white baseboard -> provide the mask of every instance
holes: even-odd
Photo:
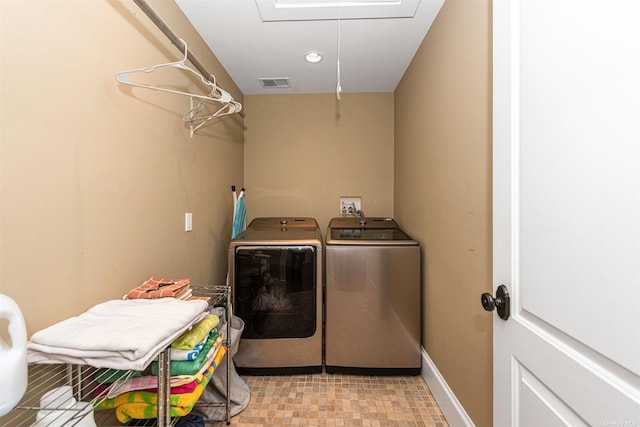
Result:
[[[421,349],[422,357],[422,376],[443,413],[448,423],[452,427],[476,427],[448,385],[427,353],[424,348]]]

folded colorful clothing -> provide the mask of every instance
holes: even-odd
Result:
[[[196,360],[198,356],[204,347],[208,338],[205,339],[200,343],[196,345],[193,349],[188,350],[172,349],[171,352],[170,359],[174,361],[181,361]]]
[[[188,300],[193,294],[193,292],[189,285],[182,288],[177,291],[173,297],[178,298],[176,299]]]
[[[139,371],[122,370],[112,369],[99,369],[96,373],[96,381],[100,384],[109,384],[113,383],[117,381],[122,381],[127,380],[131,378],[137,377],[141,377],[142,373]]]
[[[185,384],[173,387],[173,385],[170,389],[170,394],[173,395],[184,394],[189,393],[194,391],[199,381],[194,380],[192,382]],[[153,393],[158,393],[158,387],[154,388],[140,390],[143,391]],[[201,376],[203,375],[198,375]]]
[[[95,409],[98,410],[115,409],[115,414],[118,420],[122,423],[127,423],[134,419],[146,419],[157,418],[158,410],[158,397],[157,393],[152,393],[139,391],[122,394],[112,399],[106,399],[98,403]],[[170,413],[171,417],[179,417],[189,414],[204,390],[215,370],[215,366],[211,365],[207,369],[202,379],[191,393],[179,394],[170,396]],[[223,346],[221,350],[226,351]]]
[[[171,347],[173,349],[188,350],[193,349],[196,345],[204,340],[210,333],[213,329],[219,325],[220,319],[214,314],[208,314],[191,328],[186,331],[172,342]]]
[[[214,368],[216,368],[221,365],[220,364],[227,351],[226,347],[222,346],[221,346],[215,354],[213,359],[212,366],[214,366]]]
[[[158,376],[141,376],[110,384],[100,384],[95,388],[94,395],[96,397],[114,398],[123,393],[135,391],[144,391],[157,392],[158,380]],[[172,394],[179,394],[181,391],[180,387],[193,383],[194,387],[203,378],[201,373],[196,375],[192,375],[176,376],[170,377],[170,386]]]
[[[170,297],[174,297],[178,296],[186,290],[184,289],[190,286],[190,278],[180,279],[164,279],[153,276],[141,285],[131,290],[126,294],[125,299],[148,299]]]
[[[203,367],[205,367],[208,361],[213,355],[215,351],[221,347],[223,336],[217,331],[213,331],[205,345],[198,356],[196,360],[190,361],[170,361],[170,375],[193,375],[201,371]],[[157,360],[151,363],[151,371],[153,375],[158,375],[159,370]]]

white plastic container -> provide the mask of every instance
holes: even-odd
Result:
[[[77,402],[72,393],[72,388],[69,386],[62,386],[53,389],[44,394],[40,400],[41,407],[36,416],[36,421],[31,427],[67,427],[71,426],[80,427],[96,427],[92,404],[85,402]]]
[[[62,386],[51,389],[40,398],[40,404],[43,409],[67,409],[72,407],[76,402],[76,400],[73,396],[72,386]]]
[[[11,343],[7,343],[0,337],[0,385],[0,416],[4,415],[13,409],[17,404],[25,393],[28,381],[26,351],[26,329],[24,319],[20,310],[16,302],[12,299],[4,294],[0,294],[0,319],[4,319],[8,320],[8,330]]]
[[[39,410],[36,421],[31,427],[39,427],[96,427],[93,408],[91,404],[87,402],[77,402],[69,408],[62,408],[55,410]]]

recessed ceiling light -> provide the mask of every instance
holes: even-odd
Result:
[[[319,52],[315,51],[310,51],[305,54],[305,60],[310,63],[317,63],[321,61],[322,60],[322,56]]]

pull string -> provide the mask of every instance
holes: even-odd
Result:
[[[341,86],[340,63],[341,39],[341,13],[340,0],[338,0],[337,3],[337,52],[337,78],[336,95],[338,100],[341,100]]]

